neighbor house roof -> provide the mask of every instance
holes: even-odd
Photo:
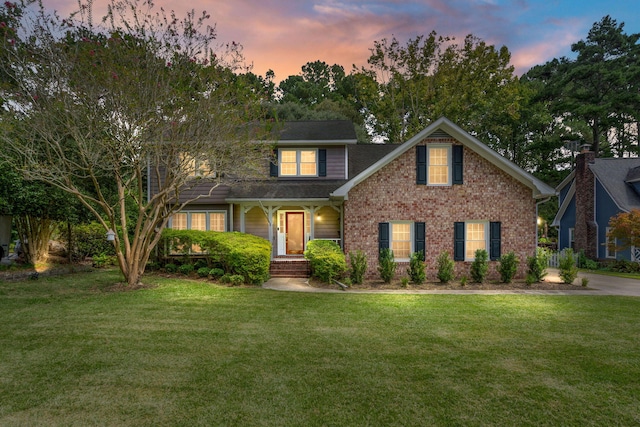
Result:
[[[615,203],[622,210],[627,212],[635,208],[640,208],[640,197],[628,183],[635,181],[637,172],[636,168],[640,168],[640,158],[596,158],[594,162],[588,166]]]
[[[445,117],[441,117],[423,130],[367,168],[333,192],[332,197],[347,199],[349,191],[354,187],[400,156],[426,138],[433,134],[441,135],[445,134],[453,138],[517,180],[532,189],[534,198],[538,199],[550,197],[555,195],[555,190],[540,180],[536,178],[493,150],[477,139],[463,130]]]

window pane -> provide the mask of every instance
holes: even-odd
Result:
[[[211,213],[209,214],[210,222],[210,229],[211,231],[215,231],[224,232],[225,230],[225,214],[223,213]]]
[[[429,147],[428,184],[448,184],[449,180],[449,169],[448,148],[444,147]]]
[[[391,248],[393,251],[395,258],[410,258],[411,242],[411,231],[410,233],[411,224],[407,223],[401,223],[399,224],[392,224],[392,237]]]
[[[300,175],[305,176],[316,176],[316,150],[305,150],[300,152]]]
[[[181,230],[186,230],[187,228],[187,214],[185,213],[177,213],[172,216],[171,221],[171,227],[172,229]]]
[[[198,230],[205,231],[206,229],[206,218],[205,213],[192,213],[191,216],[191,225],[190,229],[194,230]]]
[[[481,250],[486,250],[486,244],[485,231],[486,223],[466,223],[466,243],[465,241],[466,254],[465,255],[466,259],[475,259],[475,252],[480,249]]]
[[[280,165],[280,175],[285,176],[293,176],[297,175],[297,154],[296,150],[281,150]]]

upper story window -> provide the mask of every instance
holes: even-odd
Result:
[[[450,163],[451,159],[450,152],[450,146],[430,146],[428,149],[428,185],[450,185]]]
[[[318,176],[318,164],[317,157],[318,151],[314,149],[280,149],[279,152],[280,156],[279,163],[279,175],[287,177],[303,176],[307,176],[311,177]]]
[[[181,162],[187,175],[191,177],[205,177],[214,176],[215,174],[210,165],[210,162],[199,157],[184,153],[180,157]]]
[[[447,186],[463,184],[463,146],[459,145],[443,144],[416,145],[416,184],[435,186]]]

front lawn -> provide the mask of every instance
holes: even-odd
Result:
[[[154,287],[132,291],[112,291],[119,274],[112,270],[10,283],[0,282],[0,425],[227,426],[385,426],[432,425],[455,426],[516,425],[521,426],[558,425],[569,426],[638,425],[640,419],[640,298],[591,296],[314,294],[277,292],[256,288],[229,288],[201,282],[146,276],[144,282]]]

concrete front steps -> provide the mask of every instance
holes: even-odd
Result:
[[[293,258],[277,258],[271,261],[270,270],[270,274],[272,278],[306,278],[310,277],[309,262],[303,258],[299,257]]]

